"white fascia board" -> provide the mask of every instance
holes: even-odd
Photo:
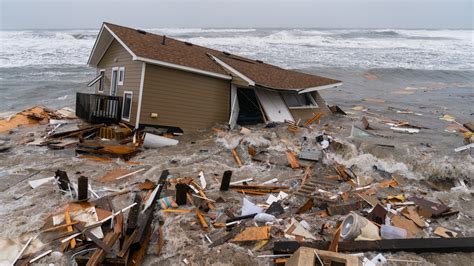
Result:
[[[103,24],[98,35],[96,39],[92,50],[89,56],[87,64],[89,65],[93,65],[91,63],[92,56],[95,52],[96,47],[101,37],[104,27],[105,24]]]
[[[104,24],[104,28],[108,30],[108,31],[122,46],[129,52],[132,57],[136,57],[136,56],[126,44],[125,46],[125,43],[111,30]]]
[[[231,80],[232,78],[231,76],[217,73],[198,69],[190,67],[180,65],[152,59],[142,57],[134,56],[133,55],[133,60],[140,61],[152,64],[176,69],[194,73],[210,76],[227,80]]]
[[[211,54],[208,54],[213,60],[229,71],[249,83],[249,86],[255,86],[255,82],[238,71],[229,65],[225,63],[216,57]]]
[[[299,91],[298,90],[298,94],[301,94],[316,91],[327,89],[334,88],[341,86],[344,83],[340,82],[338,83],[337,83],[326,85],[314,87],[303,89]]]
[[[138,97],[137,113],[136,117],[135,128],[137,128],[139,127],[141,111],[143,94],[144,83],[146,67],[146,63],[144,62],[142,62],[141,76],[140,83],[139,93]]]

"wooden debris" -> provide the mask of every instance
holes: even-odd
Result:
[[[104,260],[106,253],[106,251],[100,248],[99,248],[92,254],[89,260],[86,265],[88,266],[99,265],[100,265],[103,260]],[[110,248],[111,248],[118,239],[119,238],[119,234],[118,234],[113,231],[109,231],[105,236],[103,240],[104,245]]]
[[[270,238],[270,236],[269,232],[271,227],[269,226],[265,226],[261,227],[249,227],[245,228],[242,232],[237,235],[231,240],[232,242],[249,241],[266,240]]]
[[[235,148],[231,150],[231,152],[236,162],[239,167],[242,167],[242,163],[240,158]]]
[[[397,215],[393,215],[391,218],[391,221],[394,226],[405,229],[407,232],[407,238],[413,238],[420,235],[422,231],[413,221],[406,218],[402,216]]]
[[[292,169],[295,169],[300,167],[300,166],[297,160],[295,153],[291,151],[287,151],[286,153],[288,160],[289,163]]]
[[[193,210],[183,209],[163,209],[160,211],[167,213],[191,213],[192,211]]]
[[[437,227],[434,232],[435,234],[440,236],[444,238],[452,238],[457,236],[458,234],[458,233],[451,230],[449,230],[445,228],[441,227]]]
[[[448,211],[449,207],[443,204],[441,204],[429,201],[422,198],[416,197],[411,197],[407,199],[410,201],[416,202],[415,203],[419,208],[419,214],[425,217],[429,218],[433,216],[434,217],[440,216],[443,213]]]
[[[65,218],[66,224],[70,224],[72,223],[70,215],[68,210],[66,210],[65,213]],[[76,241],[74,237],[70,242],[70,246],[73,250],[74,249],[76,245]],[[65,227],[67,228],[67,232],[72,232],[73,230],[72,226],[68,225],[70,226]]]
[[[349,252],[353,253],[362,252],[370,252],[374,251],[382,253],[394,252],[398,252],[402,251],[407,252],[421,253],[426,252],[442,253],[465,252],[474,252],[474,237],[468,237],[466,238],[426,238],[404,239],[363,240],[351,241],[345,241],[339,242],[338,248],[338,252]],[[301,246],[309,247],[327,251],[331,242],[320,240],[313,241],[302,242],[294,241],[275,241],[273,249],[274,254],[292,254]]]
[[[309,198],[306,203],[297,210],[296,214],[300,214],[305,212],[311,209],[314,205],[313,198]]]
[[[333,252],[337,252],[338,251],[338,247],[341,235],[342,228],[342,224],[341,224],[336,231],[333,236],[333,238],[330,245],[328,250]]]
[[[411,220],[417,225],[422,228],[424,228],[428,226],[426,222],[422,220],[415,208],[416,207],[411,206],[407,206],[409,207],[404,208],[401,213],[407,218]]]
[[[317,112],[314,116],[307,120],[304,124],[305,127],[307,127],[313,123],[321,118],[323,114],[322,112]]]
[[[368,203],[373,207],[374,207],[379,204],[381,204],[379,200],[374,196],[370,196],[364,193],[357,193],[358,196],[362,199]]]
[[[361,266],[362,264],[357,256],[329,251],[314,249],[305,247],[301,247],[290,257],[285,265],[290,266],[308,266],[321,265],[321,261],[325,265],[334,265],[357,266]]]

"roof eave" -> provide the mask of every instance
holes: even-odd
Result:
[[[344,82],[339,82],[337,83],[336,83],[325,85],[313,87],[308,88],[300,89],[298,91],[299,94],[311,92],[334,88],[341,86],[343,83]]]
[[[133,60],[140,61],[152,64],[175,69],[182,70],[188,72],[204,75],[213,77],[227,80],[231,80],[233,78],[229,75],[226,75],[209,71],[207,71],[190,67],[185,66],[171,63],[158,60],[156,60],[148,58],[136,56],[135,57],[134,55]]]

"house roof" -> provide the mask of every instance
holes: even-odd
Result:
[[[134,59],[149,62],[165,63],[181,66],[187,69],[200,71],[204,73],[222,76],[235,75],[237,71],[239,76],[245,75],[247,81],[249,78],[255,85],[274,89],[299,90],[324,86],[340,84],[342,82],[336,80],[285,69],[258,61],[196,45],[170,38],[165,36],[165,44],[162,44],[164,36],[109,23],[104,23],[104,25],[110,32],[132,55]],[[90,57],[96,52],[97,41]],[[210,55],[215,56],[212,59]]]

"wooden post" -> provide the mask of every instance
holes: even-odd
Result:
[[[220,191],[228,191],[231,179],[232,173],[232,171],[230,170],[226,171],[225,171],[223,176],[221,184]]]
[[[176,203],[179,205],[186,205],[187,201],[187,195],[186,197],[189,188],[188,185],[182,183],[178,183],[177,185],[176,183]]]
[[[88,198],[88,178],[84,176],[80,176],[78,179],[78,200],[80,201],[87,200]]]
[[[58,178],[58,185],[60,189],[64,191],[68,191],[70,188],[69,189],[69,184],[70,182],[66,172],[65,171],[57,170],[55,173],[55,177]]]

